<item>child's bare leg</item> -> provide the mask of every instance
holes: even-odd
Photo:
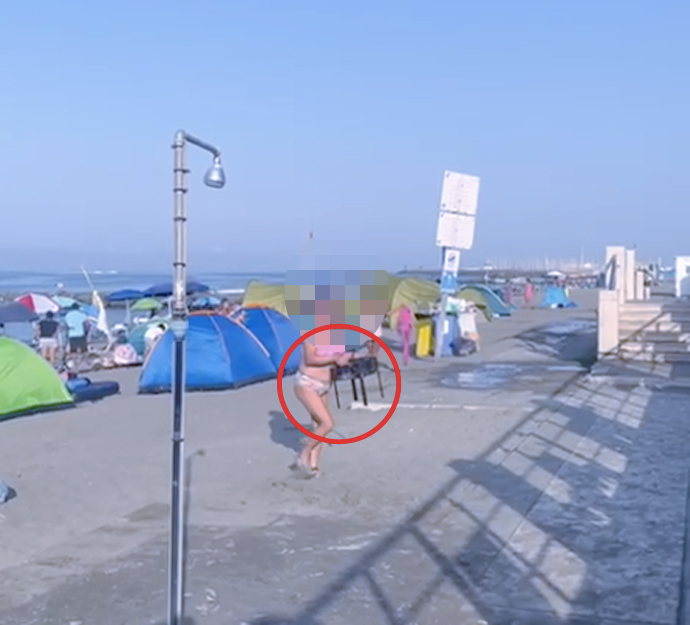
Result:
[[[298,386],[295,389],[296,396],[304,405],[317,425],[314,434],[324,437],[327,437],[333,427],[333,421],[324,399],[311,389]],[[306,442],[298,458],[298,463],[303,467],[314,469],[318,469],[318,464],[323,444],[319,441],[309,438]]]

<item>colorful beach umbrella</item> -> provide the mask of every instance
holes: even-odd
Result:
[[[37,319],[38,315],[30,310],[23,304],[17,302],[13,302],[9,304],[0,306],[0,323],[10,323],[29,322]]]
[[[132,311],[149,311],[158,310],[162,305],[156,300],[152,298],[143,298],[134,303],[131,308]]]
[[[92,319],[97,319],[99,315],[98,309],[93,305],[77,300],[68,296],[55,296],[53,299],[63,310],[67,310],[76,305],[79,309]]]
[[[60,310],[60,306],[54,300],[47,296],[34,293],[28,293],[19,297],[15,300],[26,307],[33,312],[40,315],[44,314],[50,311],[55,313]]]

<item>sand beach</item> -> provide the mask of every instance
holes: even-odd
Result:
[[[688,405],[684,393],[601,381],[586,372],[596,341],[595,291],[575,291],[579,309],[519,310],[510,318],[481,324],[482,352],[463,358],[413,360],[403,371],[400,406],[383,430],[359,443],[326,447],[320,479],[296,480],[288,469],[302,436],[282,414],[274,380],[234,391],[187,394],[188,511],[186,612],[189,623],[219,625],[527,623],[675,623],[680,608],[687,491]],[[169,484],[170,396],[137,396],[137,369],[93,373],[94,379],[117,379],[121,395],[71,410],[22,418],[1,423],[2,477],[18,489],[18,497],[0,508],[0,621],[5,625],[130,625],[165,622]],[[338,436],[351,438],[371,428],[382,418],[394,392],[394,375],[384,367],[384,400],[369,378],[370,407],[354,404],[348,387],[341,388],[342,409],[335,411]],[[285,378],[288,407],[306,424],[307,418],[292,394],[292,379]],[[397,338],[388,331],[383,336],[399,356]]]

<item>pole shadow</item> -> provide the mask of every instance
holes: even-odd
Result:
[[[410,625],[419,622],[441,624],[483,621],[489,625],[582,625],[605,621],[634,623],[673,622],[679,601],[677,578],[683,551],[687,468],[677,436],[690,443],[690,428],[669,424],[660,407],[666,406],[669,397],[638,389],[623,391],[611,386],[581,384],[577,375],[475,461],[453,460],[449,464],[456,474],[315,595],[293,617],[263,616],[250,625],[315,625],[320,622],[353,622]],[[666,509],[647,516],[640,494],[661,492]],[[371,619],[351,619],[365,596]],[[659,514],[669,523],[658,524]]]

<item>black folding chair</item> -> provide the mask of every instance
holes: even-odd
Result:
[[[349,365],[342,367],[335,366],[332,371],[332,379],[338,408],[340,408],[339,394],[337,384],[338,381],[350,380],[352,385],[353,395],[354,402],[358,400],[356,380],[359,380],[364,406],[368,405],[368,401],[364,379],[367,375],[377,374],[380,393],[383,399],[384,394],[378,360],[373,357],[368,357],[354,360]]]

